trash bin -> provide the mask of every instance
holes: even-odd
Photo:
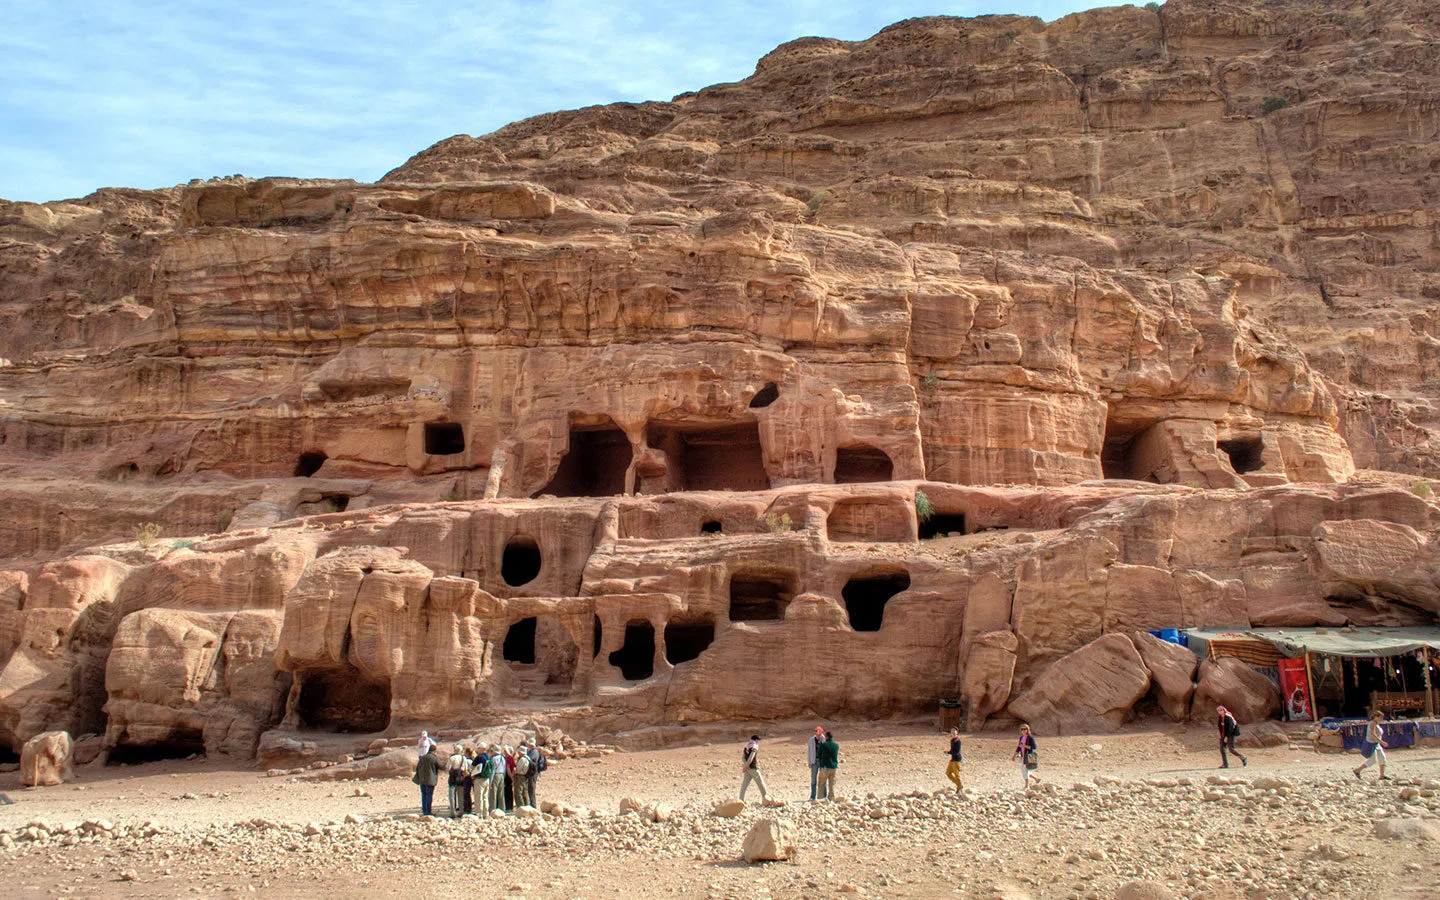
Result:
[[[941,732],[948,732],[951,728],[960,728],[961,715],[960,711],[961,703],[960,698],[942,698],[939,702],[939,727]]]

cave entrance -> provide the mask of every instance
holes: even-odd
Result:
[[[541,571],[543,560],[539,547],[534,539],[523,535],[516,535],[508,542],[502,555],[501,576],[506,585],[513,587],[520,587],[533,581]]]
[[[852,629],[858,632],[873,632],[882,629],[885,606],[892,598],[910,587],[911,580],[908,572],[884,573],[851,578],[842,589],[842,594]]]
[[[713,643],[715,636],[715,624],[713,619],[708,617],[700,620],[673,620],[667,623],[664,632],[665,658],[671,665],[678,665],[696,658]]]
[[[837,449],[834,477],[835,484],[882,482],[891,481],[893,474],[893,462],[886,452],[872,446],[864,445],[849,446]]]
[[[1158,421],[1129,419],[1112,415],[1107,421],[1101,456],[1103,478],[1169,483],[1176,480],[1175,470],[1168,439],[1162,424]]]
[[[717,520],[707,520],[701,524],[700,531],[703,534],[716,534],[723,533],[723,523]]]
[[[647,427],[647,445],[663,452],[667,459],[666,490],[677,491],[723,490],[730,491],[754,491],[770,489],[770,480],[765,468],[758,423],[750,422],[736,425],[712,427],[671,426],[652,423]]]
[[[322,451],[309,451],[301,454],[294,471],[294,477],[312,477],[319,471],[328,458],[327,454]]]
[[[1218,441],[1217,448],[1227,456],[1232,468],[1236,474],[1244,474],[1260,470],[1265,466],[1263,440],[1258,436]]]
[[[296,713],[308,729],[345,733],[371,733],[383,731],[389,726],[391,694],[389,683],[378,684],[365,681],[354,667],[347,666],[339,669],[304,673]]]
[[[609,659],[610,664],[620,669],[622,676],[629,681],[642,681],[652,676],[654,664],[655,644],[655,633],[653,625],[649,621],[639,620],[626,624],[624,641],[620,649],[611,653]]]
[[[461,454],[465,449],[465,439],[463,426],[459,423],[449,422],[433,422],[424,424],[424,449],[426,454],[439,456]]]
[[[777,385],[772,382],[768,382],[753,396],[749,403],[749,407],[753,409],[765,408],[774,403],[779,398],[779,393]]]
[[[962,513],[944,513],[936,512],[923,522],[919,523],[919,539],[924,540],[932,539],[941,535],[966,534],[965,517]]]
[[[730,579],[730,606],[729,617],[731,621],[763,621],[782,620],[789,603],[794,595],[794,581],[792,577],[744,573],[735,573]]]
[[[573,419],[570,426],[568,449],[561,459],[555,475],[535,496],[548,494],[558,497],[595,497],[621,495],[625,493],[626,476],[632,457],[632,450],[629,438],[609,416],[599,416],[597,421],[583,424]]]
[[[598,658],[601,652],[603,636],[603,628],[599,614],[592,615],[592,658]]]
[[[528,617],[511,624],[507,630],[502,647],[502,658],[509,662],[524,664],[534,664],[536,660],[536,639],[537,617]]]
[[[106,759],[106,765],[137,765],[154,762],[186,759],[196,755],[205,756],[204,739],[199,733],[185,735],[173,735],[165,741],[139,745],[122,744],[108,751]]]
[[[0,743],[0,765],[11,764],[18,764],[20,761],[20,756],[7,744]]]

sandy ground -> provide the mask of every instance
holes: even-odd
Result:
[[[0,834],[43,818],[58,833],[100,816],[131,829],[147,821],[161,831],[154,836],[18,842],[0,850],[7,896],[169,896],[236,892],[308,897],[444,896],[476,893],[565,897],[770,896],[1111,896],[1137,878],[1167,885],[1178,896],[1308,896],[1440,897],[1440,845],[1428,839],[1385,841],[1371,833],[1381,818],[1429,819],[1440,835],[1440,750],[1400,749],[1391,755],[1390,782],[1354,780],[1356,757],[1319,754],[1306,747],[1249,750],[1250,766],[1220,772],[1212,733],[1203,729],[1137,727],[1112,735],[1041,739],[1042,776],[1053,788],[1023,793],[1009,734],[965,737],[965,798],[944,794],[945,738],[928,726],[833,724],[842,751],[837,805],[809,804],[804,749],[807,724],[768,729],[761,754],[771,796],[788,802],[781,810],[752,808],[736,820],[715,819],[709,810],[738,789],[740,741],[558,762],[541,779],[540,796],[607,815],[574,819],[414,821],[419,792],[405,779],[341,783],[307,782],[197,761],[79,769],[79,782],[51,788],[20,788],[15,774],[0,775],[0,788],[14,803],[0,807]],[[796,822],[801,852],[790,862],[748,867],[737,859],[745,829],[766,814]],[[614,816],[624,796],[676,806],[676,819],[662,825]],[[1257,780],[1280,777],[1288,788],[1258,790]],[[1214,775],[1234,776],[1235,787],[1205,784]],[[362,817],[363,825],[340,825],[347,815]],[[437,811],[444,811],[444,785],[437,789]],[[238,824],[265,820],[265,831]]]

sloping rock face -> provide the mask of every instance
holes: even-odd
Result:
[[[105,190],[78,201],[0,204],[0,702],[0,739],[16,747],[45,730],[104,735],[105,744],[252,755],[270,728],[362,731],[503,717],[514,706],[563,708],[570,729],[797,715],[872,715],[962,695],[971,727],[1062,682],[1064,666],[1153,628],[1199,625],[1409,624],[1440,613],[1434,508],[1424,497],[1355,476],[1356,467],[1433,473],[1432,304],[1440,296],[1433,208],[1440,162],[1436,8],[1420,0],[1330,5],[1173,0],[1157,10],[1123,6],[1046,22],[1016,17],[910,19],[859,43],[803,38],[764,57],[751,78],[658,102],[560,112],[431,146],[377,183],[224,179],[157,191]],[[1176,715],[1185,687],[1166,679],[1159,693]]]

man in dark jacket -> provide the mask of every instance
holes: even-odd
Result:
[[[421,814],[425,816],[432,816],[432,808],[433,795],[443,763],[435,753],[433,743],[426,753],[419,758],[412,781],[419,786],[421,798]]]
[[[824,741],[818,745],[817,750],[818,786],[817,799],[834,800],[836,772],[838,766],[839,746],[833,739],[832,733],[826,731]]]

